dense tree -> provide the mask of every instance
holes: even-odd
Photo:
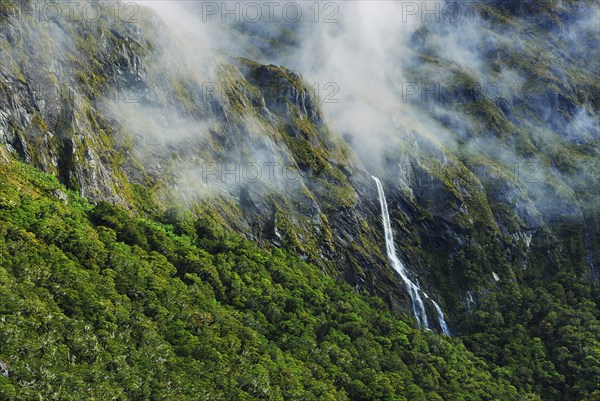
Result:
[[[415,328],[409,317],[392,314],[382,301],[323,274],[321,270],[284,249],[264,249],[226,230],[206,214],[195,220],[188,214],[173,210],[156,217],[133,217],[123,210],[102,201],[93,207],[73,192],[67,191],[53,178],[14,161],[0,167],[0,358],[9,364],[10,377],[0,376],[0,399],[25,400],[36,398],[68,400],[188,399],[241,400],[523,400],[593,400],[598,394],[600,352],[597,290],[569,270],[559,271],[553,280],[536,279],[532,270],[527,287],[507,282],[502,289],[488,294],[463,326],[471,329],[463,336],[470,352],[459,338],[451,338]],[[68,193],[68,204],[54,196],[56,188]]]

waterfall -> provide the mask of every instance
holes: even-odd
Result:
[[[376,183],[378,190],[384,228],[385,239],[387,255],[393,268],[401,277],[407,288],[411,301],[414,316],[415,316],[419,325],[424,327],[429,328],[428,320],[424,304],[419,293],[419,287],[411,281],[407,274],[405,267],[399,259],[396,253],[386,199],[382,184],[378,178],[372,176]]]
[[[448,336],[451,336],[449,329],[445,320],[445,316],[443,312],[439,306],[436,301],[430,298],[427,293],[423,292],[423,294],[425,298],[431,301],[437,314],[438,318],[438,323],[443,333]]]
[[[419,286],[411,281],[405,267],[398,257],[396,253],[390,219],[387,204],[383,187],[380,181],[377,177],[372,176],[376,183],[378,191],[384,228],[385,239],[387,255],[394,270],[399,274],[406,286],[410,297],[414,316],[415,316],[419,325],[426,328],[429,328],[427,313],[422,299],[420,295],[420,290]],[[450,336],[450,332],[447,325],[444,315],[439,305],[424,292],[423,295],[432,302],[438,316],[438,323],[443,333]]]
[[[438,322],[443,333],[448,336],[451,336],[449,329],[445,320],[445,317],[443,312],[437,303],[432,299],[430,299],[432,302],[437,313],[438,317]]]

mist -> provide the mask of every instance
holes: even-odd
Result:
[[[403,156],[394,152],[418,153],[415,143],[430,143],[435,150],[433,156],[445,160],[444,151],[460,151],[475,155],[483,155],[510,168],[516,164],[534,166],[541,184],[523,183],[542,206],[556,198],[555,190],[543,192],[552,184],[557,173],[549,160],[531,159],[512,141],[479,138],[495,133],[462,109],[464,95],[485,101],[502,111],[504,119],[523,135],[531,135],[540,148],[566,142],[582,145],[598,139],[598,111],[591,106],[579,107],[568,115],[547,112],[546,98],[547,84],[518,66],[514,66],[495,56],[508,48],[522,49],[543,56],[546,48],[532,49],[519,30],[532,28],[540,21],[523,20],[524,29],[512,24],[506,24],[501,35],[491,29],[491,20],[482,18],[478,10],[467,7],[449,10],[443,1],[430,10],[412,9],[402,2],[378,1],[346,1],[317,6],[307,3],[292,3],[282,3],[276,8],[250,9],[240,3],[136,1],[140,6],[151,8],[166,29],[156,31],[162,52],[159,60],[150,62],[149,77],[175,72],[178,79],[200,86],[207,82],[217,82],[219,66],[227,63],[227,57],[247,57],[266,64],[283,65],[301,74],[323,110],[326,124],[350,144],[368,169],[375,172],[385,170],[385,158],[399,159]],[[142,130],[163,144],[211,137],[209,132],[220,129],[217,122],[208,120],[201,109],[191,118],[175,111],[156,124],[157,110],[138,105],[111,111],[117,118]],[[598,12],[598,5],[582,5],[579,18],[554,28],[554,34],[563,39],[573,56],[582,54],[581,43],[596,43],[593,18]],[[266,153],[251,148],[249,154],[227,157],[234,158],[280,161],[274,146]],[[458,73],[476,83],[475,94],[456,94]],[[523,101],[537,106],[536,117],[522,111]],[[260,121],[249,124],[259,131],[269,130]],[[189,167],[185,177],[193,177],[197,168]],[[145,127],[137,119],[144,116],[150,116]],[[581,171],[572,171],[573,179],[580,179]],[[566,72],[554,71],[559,77]],[[167,101],[161,107],[172,107]]]

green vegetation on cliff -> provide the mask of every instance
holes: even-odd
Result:
[[[390,312],[382,301],[329,278],[317,268],[282,250],[267,251],[225,230],[210,218],[193,219],[184,213],[170,211],[155,219],[131,217],[126,211],[103,202],[94,206],[59,184],[56,179],[19,162],[11,161],[0,166],[0,358],[9,364],[10,378],[0,377],[0,399],[25,400],[35,398],[69,400],[95,399],[102,400],[158,399],[275,400],[518,400],[517,389],[488,371],[485,362],[469,353],[460,341],[412,328]]]

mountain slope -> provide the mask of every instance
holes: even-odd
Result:
[[[9,363],[10,378],[0,377],[0,398],[18,400],[39,397],[65,400],[98,399],[155,399],[178,397],[186,399],[282,399],[346,400],[519,399],[515,388],[486,371],[486,363],[467,352],[461,342],[412,328],[395,318],[378,299],[353,291],[349,286],[326,277],[317,268],[282,250],[264,251],[238,235],[226,233],[212,217],[193,221],[188,214],[167,213],[160,222],[144,218],[132,218],[123,210],[102,202],[94,206],[57,183],[56,179],[17,162],[4,160],[1,165],[0,196],[0,300],[0,356]]]
[[[462,340],[492,376],[477,378],[476,399],[510,399],[517,391],[522,399],[577,400],[591,396],[600,382],[599,313],[600,140],[599,107],[597,4],[591,1],[485,2],[459,23],[429,19],[400,25],[396,13],[401,5],[390,2],[378,12],[357,1],[338,4],[346,17],[336,25],[235,24],[223,38],[222,25],[198,24],[200,4],[184,5],[174,21],[145,7],[136,8],[134,20],[124,7],[116,19],[111,5],[99,2],[100,18],[36,18],[28,9],[48,3],[3,1],[0,8],[0,146],[4,168],[4,222],[10,226],[3,234],[7,283],[44,273],[51,282],[61,271],[19,273],[13,266],[33,263],[25,257],[32,252],[43,267],[55,252],[76,258],[70,268],[85,275],[108,268],[110,260],[80,260],[77,252],[105,254],[117,246],[129,275],[157,258],[182,292],[189,267],[170,249],[189,239],[193,260],[208,258],[198,286],[210,286],[219,302],[234,307],[232,325],[254,308],[269,316],[269,300],[248,301],[249,294],[227,295],[230,291],[267,291],[270,253],[281,256],[275,263],[301,267],[292,280],[281,284],[284,292],[305,287],[304,275],[344,293],[354,290],[382,299],[396,327],[380,335],[386,338],[398,330],[442,342],[463,358]],[[459,340],[442,340],[430,333],[415,334],[409,296],[388,261],[376,185],[370,175],[382,178],[399,256],[414,282],[438,301]],[[384,400],[384,393],[407,396],[411,382],[429,397],[461,393],[446,376],[438,387],[415,376],[397,381],[344,365],[355,386],[328,368],[321,393]],[[72,223],[44,218],[50,212],[36,210],[47,203],[58,182],[91,202],[90,206],[69,191],[68,213],[93,241],[80,247],[57,229]],[[289,331],[289,341],[305,341],[298,321],[336,317],[336,309],[319,306],[293,318],[289,328],[249,326],[284,353],[291,350],[265,333]],[[14,344],[0,358],[19,367],[9,383],[23,398],[29,393],[24,383],[42,375],[42,370],[28,377]],[[232,279],[229,272],[246,252],[260,254],[256,276]],[[207,380],[223,398],[231,395],[238,382],[221,383],[216,375]],[[39,180],[46,182],[43,196],[25,208],[20,202],[23,193],[38,193]],[[131,303],[130,313],[156,320],[159,312]],[[113,296],[129,303],[138,293],[115,284]],[[236,41],[253,45],[233,54],[213,49]],[[361,304],[352,308],[359,325],[373,326]],[[368,395],[372,380],[398,387]],[[369,369],[390,372],[403,369],[379,361]],[[195,339],[186,337],[164,347],[193,346]],[[4,299],[3,313],[14,314],[18,307]],[[155,304],[178,314],[167,307],[173,297],[162,297]],[[300,350],[320,350],[329,346],[313,342]],[[387,17],[386,22],[369,25],[369,16]],[[207,300],[193,312],[214,311]],[[21,227],[27,239],[9,239]],[[232,360],[214,362],[224,372]],[[142,394],[128,383],[129,398]],[[366,350],[348,351],[359,361]],[[30,291],[46,291],[34,280]],[[125,362],[134,372],[140,362]],[[217,243],[238,243],[232,250]],[[95,379],[76,375],[82,384]],[[66,304],[57,306],[68,317]],[[177,379],[165,376],[158,383]]]

